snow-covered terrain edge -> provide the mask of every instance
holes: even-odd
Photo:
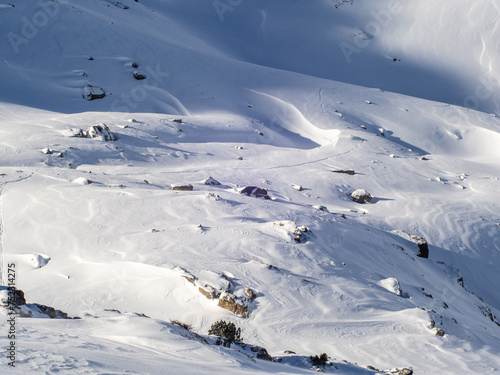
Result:
[[[85,4],[73,1],[44,2],[35,7],[16,0],[0,8],[3,35],[17,34],[26,40],[4,38],[0,116],[0,237],[4,285],[9,284],[9,265],[15,265],[15,283],[26,295],[25,317],[16,317],[16,368],[9,368],[6,355],[0,365],[11,372],[84,374],[315,373],[310,356],[327,353],[331,364],[320,368],[324,372],[347,374],[399,373],[412,368],[415,374],[490,374],[500,370],[499,283],[500,219],[497,199],[500,183],[500,120],[496,116],[457,106],[472,95],[484,108],[495,112],[495,92],[474,94],[474,78],[468,75],[462,91],[445,86],[439,103],[368,87],[375,81],[351,78],[360,71],[356,61],[346,64],[340,47],[331,59],[352,85],[331,81],[316,59],[314,72],[286,53],[311,47],[287,34],[289,18],[298,23],[307,7],[282,1],[271,7],[263,2],[232,4],[222,16],[212,4],[144,1],[92,1]],[[435,55],[421,54],[429,61],[407,63],[415,53],[432,45],[432,39],[418,41],[418,16],[428,2],[420,0],[403,11],[352,58],[377,67],[380,80],[396,91],[400,77],[406,77],[411,94],[434,99],[432,89],[410,74],[416,65],[421,70]],[[388,7],[388,1],[375,6],[363,1],[340,5],[324,1],[319,9],[335,19],[332,35],[352,44],[353,25],[364,26]],[[222,319],[236,323],[246,344],[265,348],[277,362],[258,360],[251,349],[216,345],[209,326]],[[410,17],[417,18],[409,36],[391,42],[393,47],[407,40],[394,56],[383,49],[394,29]],[[2,346],[9,348],[9,316],[0,325]],[[485,47],[478,72],[497,62]],[[486,22],[485,46],[492,44],[497,29]],[[320,28],[302,33],[305,40],[312,41],[327,23],[321,17]],[[455,73],[455,78],[475,65],[465,58]],[[50,318],[51,307],[77,319]],[[481,15],[492,6],[483,0],[473,9]],[[475,33],[468,42],[475,57],[478,37]],[[26,21],[34,26],[30,38],[22,33]],[[270,54],[281,34],[283,43],[275,56]],[[235,32],[242,49],[226,35]],[[448,58],[457,57],[458,52],[450,48]]]

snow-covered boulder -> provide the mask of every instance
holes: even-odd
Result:
[[[401,296],[403,295],[401,287],[399,281],[395,278],[391,277],[378,281],[377,283],[378,285],[392,293],[397,294],[395,295]]]
[[[33,254],[30,260],[33,266],[37,268],[41,268],[47,265],[51,259],[49,256],[41,254]]]
[[[369,194],[366,190],[362,189],[358,189],[351,193],[351,197],[354,202],[360,203],[371,202],[373,198],[371,194]]]
[[[206,178],[203,182],[205,185],[209,185],[216,186],[221,185],[221,183],[213,178],[211,177]]]
[[[83,97],[88,100],[91,101],[96,99],[100,99],[105,97],[106,95],[103,89],[99,87],[89,85],[84,88],[84,90]]]
[[[75,179],[72,182],[77,185],[87,185],[91,182],[89,180],[83,177],[79,177]]]
[[[111,131],[107,125],[101,123],[90,127],[86,130],[85,135],[88,138],[97,139],[108,142],[109,141],[115,141],[117,138]]]

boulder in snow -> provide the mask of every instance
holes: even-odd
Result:
[[[37,268],[41,268],[47,265],[51,259],[49,256],[40,254],[33,254],[30,260],[33,266]]]
[[[79,177],[72,181],[74,184],[81,185],[87,185],[91,182],[89,180],[83,177]]]
[[[237,191],[241,194],[242,194],[253,197],[259,198],[270,199],[269,194],[268,196],[268,191],[269,190],[260,188],[253,186],[249,186],[247,187],[241,188]]]
[[[420,252],[416,255],[419,257],[424,258],[428,258],[429,256],[429,252],[428,245],[425,239],[419,236],[413,235],[409,237],[411,238],[410,239],[417,244],[419,251]]]
[[[85,135],[88,138],[97,139],[108,142],[109,141],[115,141],[117,138],[111,131],[107,125],[101,123],[90,127],[86,130]]]
[[[136,71],[134,72],[133,73],[133,77],[137,80],[142,80],[146,79],[146,77],[143,73]]]
[[[211,177],[209,177],[202,182],[206,185],[213,185],[211,186],[215,185],[216,186],[221,185],[221,183],[213,178]]]
[[[351,175],[355,175],[357,173],[353,170],[350,169],[346,170],[335,170],[331,172],[338,173]]]
[[[83,97],[88,100],[91,101],[96,99],[100,99],[105,97],[106,95],[103,89],[99,87],[90,85],[89,85],[84,88],[84,90]]]
[[[371,194],[369,194],[366,190],[362,189],[356,189],[351,195],[352,200],[355,202],[362,204],[366,202],[371,202],[373,198]]]
[[[377,284],[390,292],[391,292],[399,296],[403,295],[401,287],[399,282],[396,278],[390,277],[391,278],[384,279],[377,282]]]

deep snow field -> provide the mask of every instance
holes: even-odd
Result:
[[[48,305],[80,319],[51,319],[42,315],[16,319],[16,368],[9,368],[6,349],[0,361],[1,374],[315,374],[308,356],[328,353],[331,363],[321,370],[336,374],[383,374],[410,366],[415,374],[495,374],[500,372],[500,202],[500,32],[495,1],[365,0],[270,1],[135,0],[61,0],[32,2],[0,0],[0,244],[3,285],[7,283],[8,264],[15,263],[17,288],[24,291],[27,302]],[[222,319],[236,323],[245,343],[264,347],[277,362],[255,359],[237,346],[219,347],[208,333],[211,324]],[[225,290],[247,306],[247,318],[231,313],[198,290]],[[117,138],[111,141],[79,136],[90,127],[104,123]],[[268,190],[269,200],[238,193],[248,185]],[[429,258],[418,257],[419,248],[409,235],[421,236],[428,242]],[[374,197],[369,203],[355,203],[349,194],[363,188]],[[0,322],[2,349],[9,347],[7,315]],[[192,185],[193,190],[171,190],[171,185]],[[179,321],[191,326],[192,333],[170,322]],[[247,287],[255,294],[254,300],[244,297]],[[87,100],[91,91],[106,97]],[[210,176],[221,185],[204,184]],[[146,79],[134,79],[133,73],[141,73]]]

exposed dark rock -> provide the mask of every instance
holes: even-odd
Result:
[[[398,375],[413,375],[413,370],[410,366],[410,368],[406,368],[398,369],[399,370],[397,374]]]
[[[437,330],[435,334],[436,336],[440,336],[441,337],[445,335],[445,331],[442,329],[437,329]]]
[[[113,5],[121,9],[125,9],[123,10],[129,9],[129,7],[120,2],[112,2]]]
[[[171,190],[186,191],[191,191],[193,190],[193,186],[190,184],[172,184],[171,186]]]
[[[103,89],[99,87],[90,85],[88,85],[88,86],[84,88],[84,92],[83,97],[88,100],[91,101],[97,99],[101,99],[105,97],[106,95]]]
[[[250,300],[254,300],[257,297],[255,293],[252,289],[248,288],[245,289],[245,294]]]
[[[147,78],[143,73],[137,71],[133,73],[133,77],[137,80],[143,80]]]
[[[21,306],[26,305],[26,300],[24,294],[24,292],[13,287],[8,287],[0,286],[0,306],[9,307],[9,306],[17,308]]]
[[[354,175],[357,173],[353,170],[335,170],[331,172],[337,173],[341,173],[350,175]]]
[[[306,241],[307,239],[306,235],[303,233],[307,233],[310,232],[309,228],[304,226],[299,226],[301,227],[297,227],[293,233],[294,237],[294,240],[298,243],[302,243]]]
[[[246,318],[248,317],[248,306],[242,301],[237,299],[237,297],[231,294],[226,294],[219,298],[218,306],[228,310],[236,315]]]
[[[57,310],[51,307],[35,303],[36,304],[27,304],[23,291],[12,287],[8,287],[0,286],[0,306],[8,310],[9,314],[14,314],[19,316],[28,318],[33,316],[34,313],[46,315],[50,318],[57,318],[70,319],[67,314],[59,310]]]
[[[270,199],[269,194],[268,196],[268,191],[269,190],[260,188],[253,186],[249,186],[243,188],[239,190],[239,193],[242,194],[253,197],[259,198]]]
[[[48,306],[38,304],[34,304],[34,306],[38,309],[40,313],[47,315],[52,319],[57,317],[65,319],[69,319],[68,318],[67,314],[61,311]]]
[[[137,69],[139,67],[138,63],[134,62],[132,62],[131,66],[133,69]]]
[[[201,285],[198,289],[200,293],[204,295],[207,299],[216,299],[220,296],[221,292],[209,286],[205,286],[201,287]],[[220,302],[219,300],[219,304],[220,306]]]
[[[411,239],[411,240],[417,244],[419,251],[420,252],[416,255],[419,257],[424,258],[428,258],[429,256],[429,252],[428,245],[425,239],[419,236],[413,235],[412,234]]]
[[[256,354],[256,358],[259,359],[273,362],[273,359],[265,348],[257,346],[249,346],[250,350],[254,353]]]

